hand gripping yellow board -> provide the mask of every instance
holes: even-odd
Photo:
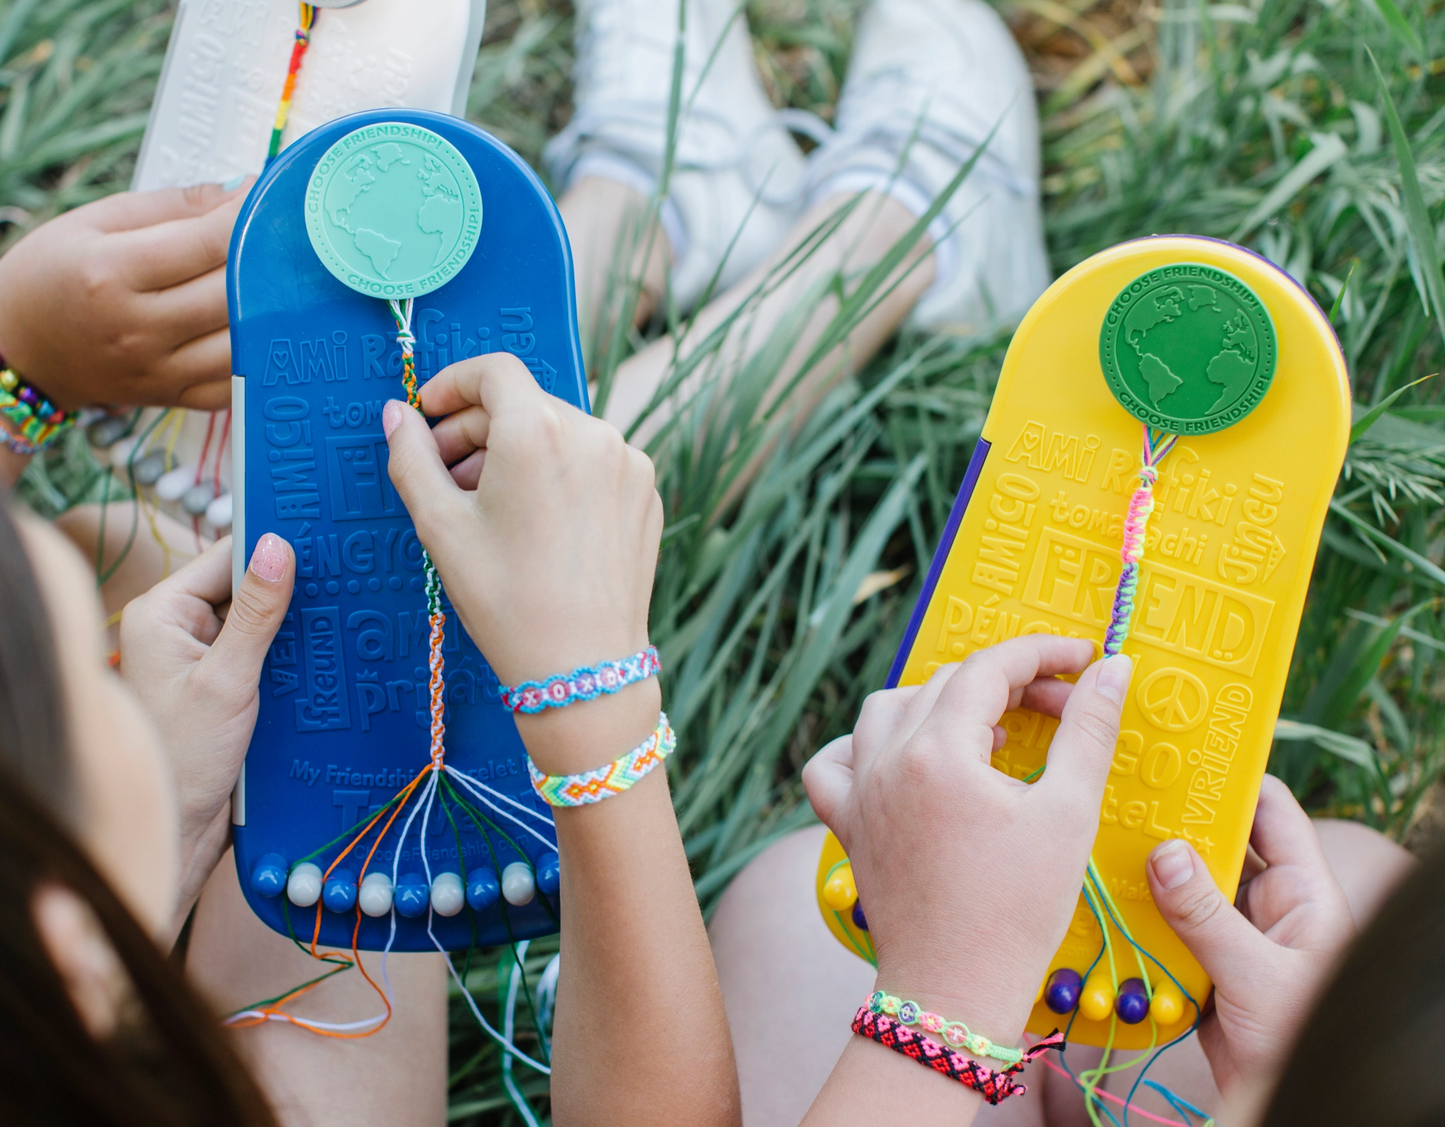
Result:
[[[1159,466],[1124,650],[1136,663],[1093,851],[1097,880],[1092,897],[1081,896],[1066,938],[1050,966],[1028,1027],[1039,1035],[1073,1021],[1069,1040],[1129,1049],[1160,1045],[1188,1030],[1211,988],[1207,976],[1156,912],[1145,876],[1146,855],[1162,840],[1190,840],[1226,895],[1237,885],[1319,537],[1348,442],[1351,405],[1345,361],[1327,319],[1304,290],[1271,263],[1231,243],[1168,235],[1127,243],[1096,255],[1055,282],[1026,315],[1008,350],[993,403],[888,682],[890,686],[922,683],[941,665],[1013,636],[1045,632],[1104,641],[1121,573],[1126,519],[1142,462],[1144,420],[1179,439]],[[866,917],[840,844],[829,834],[818,869],[817,895],[827,925],[847,948],[871,959]],[[1041,769],[1056,722],[1024,710],[1004,716],[1007,742],[992,763],[1023,780]]]

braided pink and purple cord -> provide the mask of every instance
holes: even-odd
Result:
[[[1118,583],[1103,648],[1107,657],[1119,654],[1128,635],[1138,583],[1140,564],[1144,552],[1148,520],[1154,508],[1153,490],[1158,477],[1158,466],[1173,448],[1178,439],[1177,435],[1151,430],[1146,424],[1143,429],[1142,464],[1138,474],[1141,485],[1132,494],[1123,528],[1122,569]]]

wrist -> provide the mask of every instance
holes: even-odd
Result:
[[[972,974],[939,957],[924,963],[889,962],[880,956],[875,989],[912,1001],[951,1020],[964,1023],[973,1031],[1002,1046],[1015,1047],[1019,1045],[1031,1011],[1038,984],[1024,988],[1006,980],[1008,975]]]
[[[516,724],[528,753],[538,770],[548,775],[567,775],[592,770],[612,762],[642,743],[657,727],[661,703],[660,685],[653,677],[610,694],[533,714],[516,714]]]

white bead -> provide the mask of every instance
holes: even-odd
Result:
[[[358,892],[358,904],[362,912],[371,917],[381,917],[391,911],[393,899],[393,887],[391,879],[386,873],[373,871],[367,874],[363,879]]]
[[[195,467],[181,466],[162,475],[155,484],[155,494],[158,499],[165,502],[176,502],[193,485],[196,472]]]
[[[135,449],[139,441],[139,435],[133,435],[116,441],[106,452],[111,466],[121,471],[125,470],[131,454]]]
[[[181,505],[187,514],[196,517],[202,516],[210,504],[216,497],[214,484],[204,483],[189,487],[182,495],[180,499]]]
[[[287,884],[287,895],[289,900],[298,907],[306,908],[314,905],[320,897],[322,889],[322,872],[318,866],[309,862],[302,862],[291,871]]]
[[[527,863],[519,861],[507,865],[503,872],[501,881],[503,897],[513,906],[522,906],[532,901],[536,891],[535,879],[532,869]]]
[[[210,502],[204,513],[204,520],[211,527],[219,530],[231,526],[233,519],[233,501],[231,493],[226,493]]]
[[[460,877],[454,872],[441,872],[434,878],[431,888],[431,906],[437,914],[447,917],[455,916],[460,911],[465,902],[465,893]]]

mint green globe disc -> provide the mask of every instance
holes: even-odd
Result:
[[[1180,262],[1153,269],[1131,280],[1111,303],[1101,327],[1099,351],[1102,369],[1111,391],[1126,410],[1148,426],[1181,435],[1207,435],[1232,425],[1253,411],[1268,391],[1277,367],[1277,341],[1272,319],[1262,301],[1245,282],[1227,271],[1202,263]]]
[[[476,176],[459,151],[435,132],[410,124],[384,122],[360,128],[341,138],[323,154],[308,183],[305,199],[306,226],[313,248],[331,273],[353,290],[376,297],[400,299],[418,297],[440,288],[464,267],[476,247],[482,223],[482,200]]]

